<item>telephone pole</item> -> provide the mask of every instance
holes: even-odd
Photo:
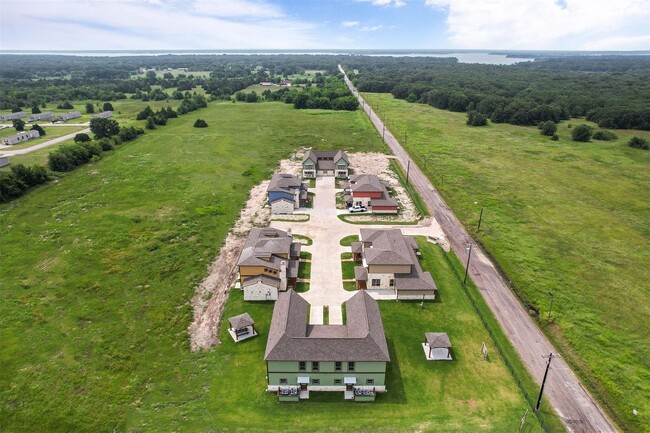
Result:
[[[555,355],[551,352],[548,356],[546,355],[541,356],[544,358],[548,358],[548,359],[545,372],[541,386],[539,395],[535,409],[536,413],[539,409],[541,402],[545,385],[550,367],[553,357],[560,357],[559,355]]]

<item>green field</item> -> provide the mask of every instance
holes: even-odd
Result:
[[[576,119],[559,124],[560,141],[554,142],[541,135],[536,128],[499,124],[478,128],[465,126],[466,115],[394,99],[388,94],[366,94],[367,99],[410,153],[470,232],[485,246],[512,282],[523,301],[540,312],[540,324],[589,388],[625,430],[631,432],[647,432],[650,425],[650,342],[650,267],[650,200],[650,153],[629,148],[625,143],[634,135],[650,138],[648,131],[615,131],[619,137],[617,141],[581,143],[570,141],[570,126],[588,122]],[[552,320],[548,321],[551,291],[555,298]],[[476,227],[481,207],[484,211],[481,229],[477,232]]]
[[[213,364],[214,353],[190,354],[186,328],[193,318],[189,300],[247,198],[251,186],[270,176],[279,161],[304,145],[328,149],[340,147],[348,151],[385,151],[362,112],[298,110],[281,103],[249,104],[212,104],[207,108],[182,117],[110,152],[98,163],[82,167],[53,183],[36,189],[9,204],[1,205],[0,257],[0,431],[94,432],[127,430],[140,411],[166,407],[182,400],[188,405],[201,390],[188,388],[186,383],[209,382],[220,366]],[[197,116],[206,119],[210,126],[199,130],[191,127]]]

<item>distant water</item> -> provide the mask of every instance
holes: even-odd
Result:
[[[303,51],[252,51],[219,51],[215,50],[187,51],[165,51],[144,50],[140,51],[21,51],[10,51],[0,52],[0,54],[31,55],[66,55],[88,57],[107,57],[140,56],[187,55],[314,55],[355,55],[377,57],[414,57],[457,58],[460,63],[471,63],[505,65],[511,65],[516,63],[534,61],[533,58],[508,57],[504,54],[495,54],[488,52],[460,52],[410,51],[406,50],[394,51],[361,50]]]

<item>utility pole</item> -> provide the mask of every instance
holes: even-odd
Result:
[[[480,211],[480,215],[478,224],[477,231],[480,230],[482,218],[483,212],[483,206]]]
[[[406,182],[407,186],[409,185],[409,181],[410,165],[410,160],[407,161],[407,165]]]
[[[547,364],[540,391],[539,395],[535,409],[536,413],[538,411],[540,406],[547,377],[553,357],[561,357],[558,355],[554,355],[551,352],[548,356],[544,355],[543,354],[543,358],[548,358]]]
[[[472,251],[473,244],[470,243],[468,251],[468,256],[466,264],[466,269],[464,278],[463,283],[465,286],[467,280],[469,267]]]

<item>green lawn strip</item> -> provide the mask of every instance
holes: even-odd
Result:
[[[306,236],[297,234],[292,234],[293,238],[300,240],[302,244],[308,246],[313,244],[313,240],[310,238]]]
[[[349,291],[356,291],[357,289],[356,284],[355,282],[345,281],[347,282],[343,282],[343,284],[344,290]]]
[[[294,404],[279,403],[275,395],[264,393],[266,368],[263,359],[273,307],[272,303],[244,302],[241,291],[231,291],[224,312],[225,318],[247,311],[255,321],[260,336],[235,344],[227,333],[227,323],[223,321],[219,334],[222,344],[205,353],[193,355],[195,370],[206,369],[206,373],[187,376],[187,381],[172,387],[157,387],[153,401],[143,401],[138,410],[133,412],[128,428],[145,432],[172,427],[179,431],[274,431],[291,432],[314,431],[345,432],[357,430],[383,432],[417,431],[451,433],[516,431],[527,404],[501,359],[496,354],[488,361],[482,361],[481,344],[484,340],[492,354],[497,352],[482,323],[472,308],[441,248],[431,244],[422,244],[423,265],[432,272],[440,289],[441,301],[426,303],[382,301],[380,306],[391,359],[387,373],[387,393],[379,395],[375,403],[359,404],[343,400],[342,393],[312,393],[309,400]],[[426,362],[421,344],[425,332],[448,332],[453,346],[455,360],[448,362]],[[528,433],[542,433],[535,417],[529,414]]]
[[[312,178],[308,179],[309,183],[309,188],[315,188],[316,186],[316,180],[317,179]]]
[[[311,270],[311,262],[301,262],[299,263],[298,272],[298,277],[296,278],[303,279],[308,279],[310,278]]]
[[[394,99],[389,95],[367,94],[370,105],[380,103],[386,110],[391,131],[399,137],[408,129],[408,142],[405,147],[473,237],[482,244],[507,276],[524,305],[541,313],[543,330],[590,391],[622,430],[637,433],[645,431],[650,422],[650,382],[650,346],[644,343],[650,334],[648,291],[650,281],[650,234],[645,223],[650,217],[647,196],[650,185],[650,153],[629,148],[626,144],[633,135],[650,139],[650,131],[615,130],[618,140],[573,143],[568,125],[593,124],[580,118],[558,124],[559,141],[555,142],[541,135],[537,128],[492,123],[485,127],[467,127],[465,113],[454,113]],[[555,297],[552,326],[545,325],[550,304],[549,290]],[[476,231],[481,207],[484,211],[481,229]]]
[[[349,279],[353,279],[355,278],[354,267],[358,265],[358,264],[352,261],[343,261],[341,262],[342,268],[342,272],[344,281],[345,280]]]
[[[345,252],[341,254],[341,259],[344,260],[350,260],[354,257],[353,256],[351,252]]]
[[[411,198],[418,211],[422,216],[426,216],[430,215],[429,210],[417,191],[410,182],[407,184],[406,178],[406,174],[400,163],[394,159],[390,159],[390,167],[393,172],[397,175],[400,182],[407,192]]]
[[[323,305],[323,323],[324,325],[328,325],[329,323],[329,308],[326,304],[324,307]]]
[[[295,291],[299,293],[307,292],[309,290],[310,284],[311,283],[305,282],[297,282],[295,287]]]
[[[312,257],[312,253],[305,251],[301,251],[300,256],[301,259],[307,260],[311,260]]]
[[[356,235],[350,235],[345,237],[340,240],[340,245],[343,246],[351,246],[351,244],[355,242],[359,242],[359,235],[355,234]]]
[[[323,149],[343,148],[347,151],[385,151],[362,112],[326,112],[296,109],[281,103],[249,104],[213,103],[199,113],[211,126],[201,130],[191,127],[196,117],[187,115],[120,147],[92,166],[82,167],[7,204],[0,205],[0,216],[6,229],[1,232],[0,301],[0,401],[12,403],[0,405],[0,429],[4,432],[35,431],[61,432],[134,431],[146,424],[153,430],[175,429],[179,422],[203,422],[206,414],[200,407],[211,402],[214,367],[212,353],[190,353],[187,332],[193,313],[189,302],[246,201],[251,188],[271,175],[279,162],[306,144],[322,140]],[[237,345],[263,344],[265,335]],[[257,309],[264,306],[252,303],[249,311],[258,322]],[[173,412],[174,420],[158,421]],[[254,370],[241,374],[255,376]]]

